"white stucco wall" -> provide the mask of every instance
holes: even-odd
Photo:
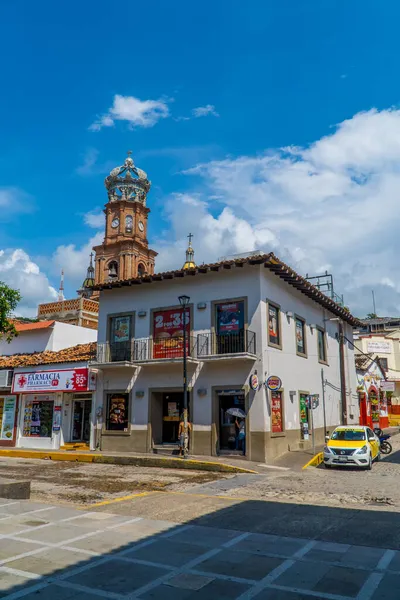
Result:
[[[55,322],[52,337],[50,341],[51,346],[51,350],[55,351],[81,344],[93,342],[97,340],[97,331],[83,327],[60,322]]]
[[[97,331],[82,327],[56,321],[53,326],[43,329],[37,329],[20,332],[9,344],[3,340],[0,341],[0,355],[29,354],[36,352],[41,352],[46,350],[57,351],[80,344],[97,341]]]
[[[284,392],[285,429],[299,429],[299,390],[320,396],[320,406],[314,411],[315,427],[323,427],[323,396],[321,368],[327,382],[325,388],[326,421],[328,426],[340,423],[340,391],[339,345],[335,335],[338,331],[338,321],[328,321],[336,316],[261,266],[246,267],[202,275],[102,291],[100,299],[99,328],[99,343],[107,340],[107,315],[135,311],[134,338],[148,338],[151,332],[151,310],[178,305],[178,295],[189,294],[192,307],[192,335],[211,330],[213,301],[224,301],[244,297],[247,301],[247,315],[248,329],[256,333],[256,348],[257,358],[255,362],[218,360],[213,363],[202,362],[196,369],[190,367],[190,384],[193,388],[193,422],[195,428],[211,428],[212,388],[218,386],[247,386],[250,374],[256,371],[261,383],[270,375],[280,376]],[[130,391],[133,387],[131,419],[133,429],[145,428],[148,421],[149,388],[182,388],[182,364],[142,367],[136,370],[127,368],[103,368],[103,385],[98,387],[97,403],[103,405],[103,391]],[[255,431],[270,431],[270,403],[265,389],[262,385],[257,392],[250,392],[250,430]],[[358,420],[357,386],[353,347],[345,342],[345,365],[348,413],[349,422]],[[266,298],[282,306],[281,322],[282,350],[268,347]],[[306,319],[306,331],[308,358],[297,356],[295,341],[295,321],[286,317],[288,310]],[[328,365],[319,363],[317,351],[317,330],[311,331],[310,323],[326,329]],[[344,333],[352,341],[352,328],[344,322]],[[200,388],[207,389],[207,395],[199,397],[196,391]],[[206,302],[206,310],[196,309],[199,302]],[[144,391],[144,397],[136,399],[135,390]],[[140,319],[136,313],[143,310],[148,313]]]
[[[51,349],[51,340],[53,332],[53,328],[51,328],[20,332],[18,336],[13,338],[9,344],[4,340],[0,340],[0,355],[27,354],[36,352],[40,352]]]

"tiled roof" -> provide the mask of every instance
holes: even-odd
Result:
[[[81,344],[58,351],[47,351],[28,354],[19,354],[8,356],[0,356],[0,369],[51,364],[87,361],[92,358],[96,351],[96,342]]]
[[[26,323],[15,321],[14,324],[15,328],[18,333],[25,331],[37,330],[42,329],[46,329],[53,326],[55,322],[54,320],[50,320],[48,321],[43,321],[28,323],[30,322]]]
[[[367,356],[363,354],[359,354],[361,355],[355,355],[355,363],[356,369],[362,370],[366,370],[370,365],[372,361],[372,353]]]
[[[361,322],[349,312],[320,291],[306,279],[298,274],[290,267],[284,263],[271,252],[271,253],[220,261],[220,262],[205,265],[201,265],[188,269],[183,269],[150,275],[144,275],[140,277],[112,282],[107,282],[96,285],[93,289],[98,290],[102,290],[127,286],[137,285],[178,278],[189,278],[197,275],[243,267],[245,265],[263,265],[289,284],[328,310],[353,326],[360,326]]]

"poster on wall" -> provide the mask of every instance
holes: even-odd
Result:
[[[277,391],[271,391],[271,415],[272,429],[272,433],[281,433],[283,430],[282,402],[282,393]]]
[[[304,330],[304,324],[302,320],[296,319],[296,336],[297,352],[303,354],[305,354]]]
[[[53,432],[57,432],[60,431],[61,427],[61,407],[60,405],[54,407],[53,422]]]
[[[131,323],[131,317],[132,316],[128,315],[123,316],[113,317],[111,321],[111,343],[128,342],[131,337],[130,333]]]
[[[217,330],[219,334],[233,333],[237,333],[242,330],[244,326],[243,317],[243,302],[234,302],[230,303],[217,305]]]
[[[16,396],[6,396],[0,399],[2,406],[2,417],[0,420],[0,440],[9,440],[13,438],[13,434],[15,418],[16,404]]]
[[[170,309],[154,313],[153,318],[153,358],[174,358],[183,356],[183,332],[184,317],[182,309]],[[190,310],[185,310],[185,322],[187,339],[186,340],[186,349],[189,353],[190,317]]]
[[[62,391],[88,391],[89,387],[88,368],[78,368],[76,369],[39,371],[33,372],[25,372],[14,374],[12,391],[19,393],[23,392]]]
[[[279,332],[279,320],[278,322],[279,315],[278,310],[275,306],[269,305],[268,310],[268,322],[269,342],[273,344],[280,345]]]

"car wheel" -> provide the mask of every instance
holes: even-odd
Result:
[[[372,468],[372,457],[370,454],[369,461],[368,465],[364,468],[367,470],[371,470]]]
[[[381,455],[380,451],[377,455],[377,456],[375,460],[377,462],[379,462],[381,459]]]

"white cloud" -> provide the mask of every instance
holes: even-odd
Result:
[[[100,228],[104,229],[105,223],[105,215],[102,209],[98,211],[93,211],[89,212],[84,215],[84,221],[86,225],[93,228],[100,229]]]
[[[214,105],[208,104],[207,105],[194,108],[192,111],[193,116],[196,118],[212,115],[212,116],[219,117],[219,115],[216,111]]]
[[[89,261],[90,254],[93,246],[101,244],[104,238],[104,231],[102,227],[102,230],[98,232],[88,240],[88,242],[79,247],[74,244],[62,245],[58,246],[52,257],[52,268],[54,273],[59,273],[63,268],[67,286],[75,289],[79,289],[84,279]]]
[[[133,96],[114,95],[113,104],[109,110],[103,115],[98,118],[89,128],[92,131],[98,131],[103,127],[109,127],[114,126],[115,121],[126,121],[133,127],[152,127],[160,120],[170,116],[168,105],[166,99],[152,100],[141,100]]]
[[[184,260],[187,234],[191,229],[195,236],[193,241],[198,262],[215,260],[218,256],[257,249],[273,250],[301,273],[317,274],[327,270],[333,272],[336,291],[344,294],[346,303],[359,315],[371,312],[371,288],[375,290],[378,313],[400,314],[400,277],[398,224],[400,220],[400,110],[374,110],[360,113],[338,125],[333,132],[308,146],[268,150],[261,156],[246,156],[200,164],[185,173],[199,178],[198,194],[176,195],[167,201],[166,209],[177,239],[169,253],[166,241],[157,260],[157,270],[179,266]]]
[[[30,259],[29,255],[23,249],[5,249],[0,251],[0,281],[4,282],[14,289],[19,289],[22,295],[22,299],[17,308],[16,314],[19,316],[33,317],[37,315],[37,305],[41,302],[52,301],[57,298],[57,291],[51,286],[47,277],[40,269],[38,265]]]
[[[34,200],[32,196],[20,188],[13,186],[0,187],[0,221],[8,221],[15,213],[27,213],[31,212],[35,209]]]
[[[92,174],[93,168],[96,165],[99,153],[98,149],[92,148],[88,148],[83,156],[83,161],[81,165],[76,168],[76,172],[80,175],[88,175]]]

